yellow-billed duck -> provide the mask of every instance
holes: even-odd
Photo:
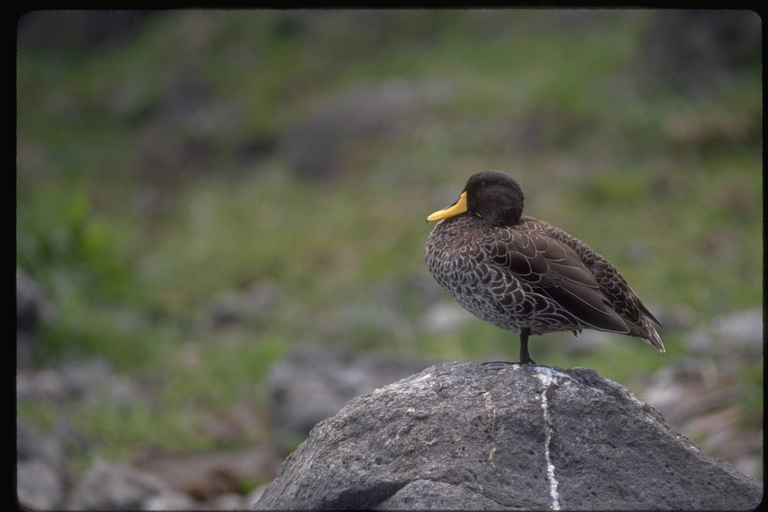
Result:
[[[429,215],[427,221],[439,221],[429,236],[426,247],[426,262],[435,279],[467,310],[487,322],[520,335],[520,364],[535,364],[528,353],[528,336],[559,331],[573,331],[574,335],[586,328],[638,337],[661,352],[665,352],[663,343],[649,320],[657,321],[613,265],[583,242],[546,222],[522,215],[525,196],[518,182],[503,172],[487,170],[472,174],[455,204]]]

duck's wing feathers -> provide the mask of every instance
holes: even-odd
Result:
[[[577,254],[567,245],[542,233],[534,231],[522,231],[511,228],[503,228],[503,235],[498,232],[492,237],[486,238],[483,245],[484,251],[502,271],[510,272],[523,283],[528,284],[534,293],[539,293],[549,298],[585,326],[607,331],[625,334],[630,333],[630,328],[612,308],[609,298],[601,289],[595,277],[585,265]]]
[[[546,222],[526,217],[522,225],[527,229],[538,231],[570,247],[595,277],[600,287],[610,298],[612,308],[624,319],[632,325],[644,325],[643,316],[653,320],[656,324],[661,325],[631,288],[613,265],[583,242],[560,229]],[[649,325],[647,329],[654,330]]]

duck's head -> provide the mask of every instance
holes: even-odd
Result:
[[[491,170],[485,170],[473,174],[467,182],[458,200],[450,206],[432,214],[427,218],[428,222],[441,220],[465,213],[479,217],[486,224],[492,226],[509,226],[517,223],[523,211],[524,199],[524,194],[518,182],[505,173]]]

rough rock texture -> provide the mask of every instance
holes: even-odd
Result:
[[[746,509],[756,507],[763,495],[762,485],[723,461],[707,455],[685,437],[670,430],[659,413],[623,387],[585,369],[563,370],[540,366],[453,364],[432,366],[418,374],[350,401],[337,415],[316,425],[306,442],[287,458],[278,475],[254,507],[258,509],[442,508],[509,509]]]

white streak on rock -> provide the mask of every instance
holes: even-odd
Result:
[[[541,401],[544,417],[546,441],[545,442],[545,456],[547,467],[547,472],[550,489],[550,495],[552,499],[552,510],[560,510],[559,495],[557,490],[558,484],[555,474],[555,468],[551,461],[549,449],[551,438],[551,429],[549,420],[548,403],[546,393],[549,387],[555,380],[554,376],[549,373],[537,373],[539,379],[545,387],[541,394]]]
[[[497,450],[496,429],[496,410],[490,392],[486,391],[484,394],[486,411],[489,419],[489,433],[491,438],[492,446],[488,456],[489,461],[497,475],[499,474],[498,469],[495,464],[494,460],[494,456]]]

